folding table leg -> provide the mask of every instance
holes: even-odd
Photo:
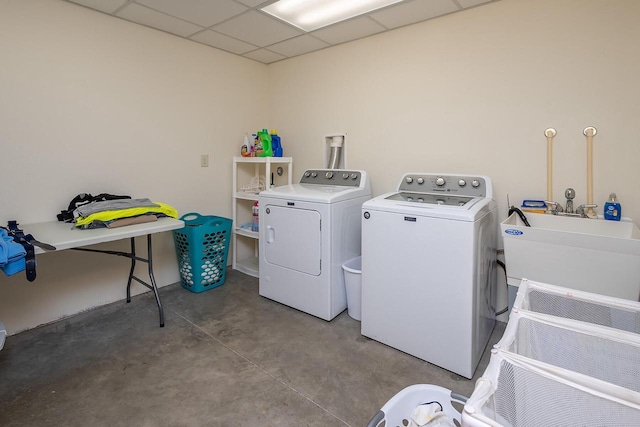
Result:
[[[126,291],[126,302],[129,303],[131,302],[131,284],[134,277],[134,273],[136,262],[135,239],[133,236],[130,240],[131,244],[131,265]]]
[[[153,292],[154,292],[155,297],[159,312],[160,320],[160,327],[164,327],[164,316],[163,309],[160,298],[154,275],[153,271],[152,254],[152,245],[151,234],[147,234],[148,254],[148,270]]]
[[[133,280],[134,280],[153,291],[159,311],[160,327],[164,327],[164,313],[159,294],[153,271],[152,252],[152,234],[147,234],[148,255],[146,259],[136,256],[135,239],[133,236],[131,239],[131,252],[129,253],[117,251],[101,250],[85,248],[72,248],[73,250],[90,252],[94,252],[126,257],[131,259],[131,264],[126,291],[126,302],[131,303],[131,285]],[[140,279],[134,273],[137,260],[148,264],[148,272],[150,280],[150,284]]]

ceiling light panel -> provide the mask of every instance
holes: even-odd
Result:
[[[403,0],[359,0],[355,1],[335,0],[280,0],[260,10],[280,19],[306,31],[311,31],[357,16],[376,10],[389,5],[401,2]]]

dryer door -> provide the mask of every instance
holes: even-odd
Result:
[[[320,227],[321,217],[319,211],[298,208],[266,205],[264,209],[265,245],[265,259],[269,263],[311,275],[318,276],[321,272],[321,231]]]

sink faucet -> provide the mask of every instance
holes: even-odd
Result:
[[[573,200],[575,197],[575,190],[572,188],[567,188],[565,191],[566,203],[565,213],[570,214],[574,213],[573,204]]]
[[[561,204],[557,202],[553,201],[549,201],[545,200],[545,202],[547,205],[547,211],[546,213],[554,215],[556,215],[563,212],[563,209]]]
[[[590,208],[595,208],[599,205],[595,204],[581,204],[576,210],[576,214],[580,215],[580,217],[585,218],[597,218],[597,216],[592,217],[588,215],[587,210]]]

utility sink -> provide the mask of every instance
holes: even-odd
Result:
[[[523,278],[595,293],[637,301],[640,296],[640,229],[631,221],[613,221],[544,214],[533,214],[529,213],[525,216],[532,227],[526,227],[518,215],[514,213],[501,223],[501,230],[504,241],[505,256],[507,275],[507,283],[512,286],[518,286]]]

